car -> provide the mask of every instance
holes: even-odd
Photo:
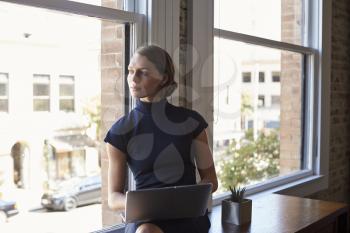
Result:
[[[55,189],[43,194],[41,198],[41,205],[45,208],[51,210],[60,210],[69,211],[79,206],[96,203],[101,203],[101,177],[99,174],[94,176],[87,177],[80,179],[74,179],[63,182]]]
[[[16,215],[20,212],[18,211],[16,201],[4,200],[0,200],[0,223],[2,222],[6,222],[9,217]]]

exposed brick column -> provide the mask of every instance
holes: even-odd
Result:
[[[299,170],[301,160],[300,156],[301,120],[301,69],[302,60],[300,54],[288,52],[281,52],[281,100],[280,131],[280,137],[281,141],[280,146],[280,175],[284,175],[292,171]],[[285,0],[281,2],[281,28],[281,38],[283,42],[298,44],[301,44],[301,20],[302,6],[300,0]]]
[[[314,198],[331,201],[340,201],[350,203],[350,120],[349,116],[350,112],[350,2],[347,0],[332,0],[332,20],[331,65],[331,81],[330,118],[329,175],[329,188],[325,190],[312,195],[310,198]]]
[[[124,26],[110,21],[102,21],[101,24],[101,99],[101,138],[104,138],[108,130],[117,119],[124,115],[124,92],[125,78],[123,73],[124,59]],[[106,151],[105,144],[102,142],[101,153],[102,193],[102,220],[103,226],[107,226],[119,223],[122,223],[118,213],[110,210],[107,203],[107,185],[108,157]],[[102,6],[119,9],[122,9],[123,5],[123,0],[102,0]]]

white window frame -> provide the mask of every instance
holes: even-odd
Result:
[[[285,43],[239,33],[214,28],[214,0],[191,0],[187,15],[191,15],[189,25],[193,29],[191,37],[193,46],[198,55],[190,51],[188,57],[192,60],[197,59],[197,68],[192,70],[187,70],[187,72],[192,71],[192,91],[199,95],[200,100],[197,104],[195,99],[191,99],[193,108],[198,111],[208,120],[209,126],[209,142],[212,149],[213,136],[213,106],[208,107],[207,103],[213,103],[213,90],[203,87],[203,79],[208,88],[213,82],[213,40],[215,35],[220,35],[220,37],[262,46],[306,54],[309,54],[309,68],[308,70],[311,81],[314,85],[312,89],[311,98],[307,100],[307,106],[309,110],[306,117],[306,122],[317,122],[314,124],[306,124],[309,134],[304,136],[307,138],[313,137],[307,141],[305,153],[310,154],[313,161],[309,161],[313,166],[313,170],[297,172],[284,177],[271,179],[252,186],[248,186],[247,195],[262,195],[266,193],[276,193],[299,196],[306,196],[325,189],[328,187],[329,147],[329,124],[330,114],[329,110],[330,102],[330,73],[331,11],[331,1],[325,0],[309,1],[309,6],[306,10],[310,17],[307,23],[307,27],[311,32],[308,47]],[[225,193],[213,199],[213,205],[219,205],[223,199],[228,197],[229,193]]]
[[[58,79],[58,89],[59,93],[58,94],[58,107],[59,111],[66,111],[61,109],[61,100],[73,100],[73,111],[68,111],[71,112],[75,112],[76,110],[75,96],[76,94],[76,79],[74,75],[59,75]],[[64,96],[60,94],[61,90],[61,84],[68,84],[73,86],[73,95],[68,95]],[[63,79],[67,77],[71,77],[72,79],[71,83],[69,80],[68,82]]]
[[[51,102],[51,92],[52,94],[51,87],[51,76],[48,74],[33,74],[33,108],[33,112],[50,112],[52,111]],[[37,84],[47,84],[49,92],[48,95],[42,96],[34,95],[34,85],[36,85]],[[48,110],[35,110],[34,101],[37,100],[48,100]],[[35,79],[40,77],[47,77],[48,79],[47,83],[46,81],[37,80]]]

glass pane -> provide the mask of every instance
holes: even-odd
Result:
[[[72,76],[60,75],[59,77],[60,83],[68,83],[73,84],[74,82],[74,76]]]
[[[8,94],[8,87],[7,83],[0,83],[0,96],[7,96]]]
[[[4,73],[0,73],[0,83],[7,83],[8,81],[8,74]]]
[[[83,3],[99,6],[101,6],[116,9],[123,10],[124,8],[124,0],[68,0],[71,1]]]
[[[50,94],[50,86],[46,84],[34,84],[33,89],[33,95],[36,96],[49,96]]]
[[[3,187],[15,187],[11,190],[3,193],[1,197],[12,201],[14,196],[21,209],[17,219],[0,226],[0,232],[90,232],[102,229],[102,209],[107,209],[106,203],[94,203],[101,195],[97,193],[89,199],[89,205],[78,207],[72,211],[51,210],[43,204],[53,200],[41,199],[43,195],[65,190],[69,191],[65,185],[71,181],[101,173],[101,165],[105,164],[100,155],[105,156],[100,143],[105,132],[114,122],[118,114],[123,113],[125,100],[124,86],[124,51],[129,51],[129,46],[125,46],[124,25],[100,19],[7,3],[0,1],[0,72],[9,71],[12,94],[15,98],[11,101],[11,111],[7,114],[0,114],[1,129],[0,134],[2,153],[0,164],[0,190],[4,191]],[[24,146],[28,146],[28,155],[22,153]],[[134,44],[134,38],[130,35],[127,40]],[[84,224],[75,224],[81,220],[84,215]],[[10,164],[15,159],[16,168]],[[6,105],[6,101],[1,101],[1,106]],[[106,103],[101,107],[101,99]]]
[[[68,84],[60,84],[59,93],[60,91],[60,96],[74,96],[74,85]]]
[[[50,100],[48,99],[36,99],[34,100],[33,101],[33,110],[36,111],[50,111]]]
[[[74,111],[74,100],[60,100],[60,111],[63,111],[70,112]]]
[[[34,82],[37,83],[44,83],[48,84],[50,81],[50,76],[48,75],[41,75],[35,74],[34,77]]]
[[[8,112],[8,100],[6,99],[0,99],[0,112]]]
[[[240,0],[214,0],[214,24],[216,28],[232,31],[265,38],[299,45],[303,45],[303,41],[304,13],[304,0]]]
[[[219,190],[215,195],[228,191],[230,185],[249,185],[258,183],[274,177],[285,175],[300,170],[301,162],[301,138],[302,126],[301,122],[302,98],[302,54],[249,45],[239,42],[215,38],[214,77],[214,158],[219,180]],[[271,76],[277,70],[281,75],[281,82],[273,82]],[[265,71],[265,82],[261,82],[261,71]],[[250,82],[246,82],[244,77],[251,77]],[[229,92],[225,91],[227,86],[230,86]]]

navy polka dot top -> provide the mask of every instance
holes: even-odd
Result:
[[[165,98],[157,102],[145,102],[138,99],[135,107],[132,111],[121,118],[114,123],[107,133],[104,141],[112,145],[125,153],[128,165],[133,173],[136,183],[136,189],[164,187],[178,185],[186,185],[195,184],[196,180],[194,158],[194,152],[191,148],[193,141],[208,125],[204,119],[198,112],[181,107],[178,107],[171,104]]]

